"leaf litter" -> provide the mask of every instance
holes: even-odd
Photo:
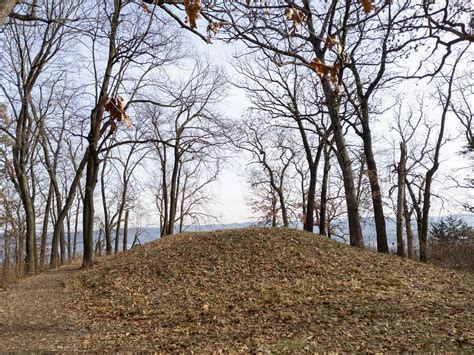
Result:
[[[91,331],[85,348],[108,351],[116,350],[127,351],[153,350],[170,351],[286,351],[458,351],[469,352],[474,350],[474,326],[473,275],[448,270],[392,256],[356,249],[307,232],[281,228],[254,228],[180,234],[149,243],[115,257],[106,257],[90,270],[82,271],[69,281],[66,290],[71,300],[71,308],[81,323],[90,327]]]

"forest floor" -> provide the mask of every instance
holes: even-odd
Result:
[[[91,348],[109,351],[124,351],[159,350],[167,352],[187,351],[206,352],[220,350],[224,352],[383,351],[435,351],[474,352],[474,275],[440,268],[389,255],[360,250],[310,233],[290,229],[252,228],[198,233],[185,233],[149,243],[115,257],[102,259],[96,267],[78,274],[67,286],[71,295],[81,295],[73,305],[85,323],[92,327]]]
[[[64,285],[73,274],[78,272],[80,265],[68,265],[55,270],[44,272],[40,274],[22,279],[17,283],[6,290],[0,293],[0,352],[60,351],[66,349],[83,348],[83,339],[87,332],[75,319],[74,313],[68,307],[69,298],[65,293]]]
[[[368,351],[395,351],[474,352],[474,275],[435,267],[392,256],[357,249],[305,232],[286,229],[255,228],[198,233],[186,233],[149,243],[117,256],[102,258],[96,266],[87,270],[76,272],[77,268],[67,267],[25,279],[0,296],[0,351],[54,350],[109,351],[152,351],[237,352]]]

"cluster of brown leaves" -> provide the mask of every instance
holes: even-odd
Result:
[[[143,9],[144,13],[150,13],[150,10],[148,6],[145,2],[141,2],[141,6]]]
[[[105,110],[110,114],[110,120],[112,124],[112,129],[114,132],[117,128],[117,123],[120,122],[124,123],[127,128],[131,128],[131,122],[127,115],[125,114],[123,104],[123,98],[119,96],[116,98],[109,98],[105,101],[104,106]]]
[[[321,62],[321,60],[317,58],[315,58],[310,62],[309,67],[314,70],[319,77],[323,77],[328,74],[330,75],[331,81],[334,85],[337,85],[338,81],[338,76],[341,66],[339,62],[336,62],[333,66],[327,65]]]
[[[186,233],[150,243],[118,256],[102,260],[97,266],[80,274],[69,282],[68,291],[73,307],[81,321],[91,327],[91,336],[87,349],[108,351],[217,352],[247,352],[382,351],[437,351],[474,352],[474,300],[471,296],[474,289],[473,275],[452,272],[400,258],[356,249],[310,233],[286,229],[257,228],[199,233]]]
[[[284,15],[286,19],[286,20],[294,22],[293,23],[293,33],[299,32],[298,31],[298,26],[301,25],[307,21],[307,16],[303,11],[295,9],[293,7],[289,7],[285,9]]]
[[[201,9],[201,1],[199,0],[184,0],[185,11],[187,15],[185,22],[189,24],[192,29],[196,29],[197,28],[197,24],[196,22],[198,17]]]
[[[338,78],[339,72],[341,68],[341,64],[344,60],[345,55],[343,45],[340,40],[336,35],[331,35],[326,39],[326,43],[329,49],[334,48],[337,44],[337,51],[338,57],[333,66],[323,63],[319,58],[315,58],[310,62],[309,67],[315,71],[318,76],[322,78],[327,75],[329,75],[332,83],[336,86],[338,85]]]
[[[362,5],[365,13],[367,14],[370,13],[373,8],[372,1],[373,0],[361,0]]]
[[[208,43],[211,43],[212,35],[215,34],[213,35],[217,34],[218,30],[226,25],[230,25],[229,24],[228,22],[220,22],[210,21],[207,27],[208,39]]]

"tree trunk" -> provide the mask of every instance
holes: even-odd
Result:
[[[277,188],[277,192],[279,200],[282,215],[283,227],[284,227],[288,228],[289,224],[287,212],[286,204],[284,196],[282,187]]]
[[[271,208],[272,208],[271,212],[272,222],[272,227],[276,227],[277,225],[277,210],[276,205],[277,207],[277,201],[276,197],[272,194],[272,203]]]
[[[75,199],[77,190],[79,186],[83,171],[88,161],[89,150],[87,150],[76,171],[76,174],[70,186],[66,201],[58,215],[57,220],[54,226],[52,241],[50,264],[50,268],[55,268],[58,266],[59,262],[58,248],[60,239],[61,239],[61,234],[63,230],[63,224],[66,217]],[[78,212],[76,212],[76,224],[77,222],[77,216]]]
[[[72,257],[72,252],[71,237],[72,233],[71,226],[71,217],[69,213],[68,212],[66,220],[67,232],[67,261],[70,262]]]
[[[304,230],[313,233],[314,229],[315,200],[316,194],[317,172],[322,151],[324,144],[322,140],[318,147],[316,155],[315,160],[309,164],[310,177],[310,181],[308,189],[308,197],[306,209],[306,217],[304,225]],[[308,163],[309,163],[311,159],[307,157]]]
[[[368,122],[368,106],[363,104],[362,111],[365,116],[361,121],[363,130],[362,135],[364,150],[368,172],[368,176],[371,189],[371,195],[376,229],[377,243],[377,248],[378,252],[387,253],[389,252],[385,219],[383,209],[383,205],[376,164],[373,153],[371,131]]]
[[[29,190],[28,183],[26,179],[26,171],[24,171],[19,179],[19,183],[21,191],[21,197],[22,201],[25,211],[26,225],[25,248],[26,253],[25,264],[25,273],[30,274],[35,273],[36,257],[35,253],[36,233],[35,213],[31,196],[29,196]],[[24,170],[24,167],[20,170]]]
[[[180,142],[179,137],[180,132],[177,133],[177,138],[174,149],[174,163],[172,175],[171,179],[170,196],[169,210],[167,228],[166,235],[170,235],[174,234],[174,226],[176,217],[178,198],[179,170],[180,172],[179,150],[179,146]]]
[[[84,253],[82,267],[86,268],[94,265],[94,238],[93,234],[94,230],[94,191],[96,186],[99,168],[98,157],[96,157],[96,147],[97,141],[90,143],[90,153],[87,161],[86,182],[84,194],[83,227],[83,243]],[[94,125],[99,123],[93,122],[92,132],[94,132]]]
[[[397,255],[401,256],[405,256],[404,244],[403,239],[403,224],[404,212],[405,190],[405,175],[406,153],[406,146],[402,141],[400,144],[400,161],[398,165],[398,184],[397,207],[396,222],[397,244]]]
[[[102,237],[103,231],[100,227],[98,237],[95,246],[95,255],[100,256],[98,257],[102,256]]]
[[[321,155],[322,150],[325,142],[321,140],[317,150],[316,156],[313,161],[313,155],[311,147],[308,141],[307,135],[301,119],[298,116],[296,120],[305,151],[305,156],[308,164],[310,175],[310,181],[308,189],[308,198],[306,202],[306,206],[304,209],[304,230],[312,233],[314,229],[315,198],[316,194],[317,172]]]
[[[114,247],[114,254],[118,254],[119,250],[120,240],[120,232],[122,217],[122,211],[119,211],[118,216],[116,227],[116,231]]]
[[[102,202],[104,217],[104,229],[106,248],[106,255],[111,255],[112,253],[111,229],[108,207],[107,208],[105,176],[106,162],[108,155],[106,153],[105,157],[101,172],[101,190]],[[118,228],[120,227],[118,224]]]
[[[331,86],[332,84],[329,79],[323,78],[322,82],[329,114],[334,131],[334,137],[337,149],[337,158],[343,175],[343,179],[347,209],[347,215],[350,239],[350,245],[363,248],[364,245],[361,226],[356,194],[354,183],[354,179],[352,167],[352,162],[347,149],[346,142],[342,128],[342,125],[339,113],[339,104],[334,90]]]
[[[73,257],[72,255],[73,260],[76,260],[77,244],[78,227],[79,221],[80,202],[78,198],[78,204],[76,209],[74,227],[73,248]]]
[[[168,192],[167,171],[167,153],[166,155],[167,149],[165,145],[163,148],[163,156],[161,164],[162,174],[162,213],[160,217],[163,222],[160,229],[160,233],[161,237],[166,236],[168,229],[168,224],[169,196]]]
[[[113,14],[110,20],[111,27],[109,35],[109,47],[107,65],[106,65],[99,96],[98,96],[95,108],[92,110],[90,120],[90,129],[88,137],[88,147],[86,177],[86,182],[84,194],[83,229],[83,245],[84,251],[82,267],[87,268],[93,266],[94,262],[94,240],[93,236],[94,224],[94,193],[98,176],[100,163],[98,149],[99,140],[101,136],[101,123],[104,113],[104,105],[108,97],[108,91],[112,75],[113,67],[116,60],[116,39],[120,13],[123,5],[121,1],[114,1],[115,6]]]
[[[328,189],[330,166],[331,168],[330,161],[330,149],[325,147],[324,152],[324,159],[323,177],[321,191],[320,213],[319,223],[319,227],[320,235],[329,236],[327,232],[327,202],[328,198],[327,193]]]
[[[123,252],[127,251],[128,245],[128,229],[129,215],[129,211],[127,208],[125,215],[124,227],[123,236]]]
[[[49,219],[49,215],[51,207],[53,187],[51,182],[50,185],[46,202],[42,230],[40,245],[40,270],[44,269],[46,261],[46,250],[48,234]]]
[[[415,259],[414,246],[413,244],[414,238],[413,232],[411,224],[411,217],[412,213],[408,210],[408,206],[406,197],[405,193],[403,204],[404,202],[404,206],[403,210],[404,210],[405,225],[407,241],[407,252],[408,258],[413,259]]]
[[[10,270],[10,231],[9,231],[6,226],[3,233],[4,237],[4,245],[3,249],[4,253],[3,260],[3,269],[4,279],[6,279]]]
[[[67,251],[66,248],[65,233],[64,228],[64,224],[61,225],[60,244],[60,259],[61,265],[64,265],[66,263],[66,259],[67,255],[66,256]]]
[[[26,273],[35,273],[36,256],[35,254],[36,232],[35,213],[33,201],[30,191],[28,180],[28,176],[26,168],[27,162],[26,152],[29,142],[25,141],[28,136],[27,128],[28,114],[27,110],[28,106],[28,101],[26,97],[30,95],[28,91],[23,100],[21,110],[18,116],[15,139],[15,143],[12,150],[13,154],[13,164],[18,183],[19,193],[25,214],[26,224],[25,252],[26,250],[25,269]]]
[[[22,274],[24,267],[24,253],[25,255],[24,246],[24,228],[20,228],[19,231],[17,239],[17,246],[16,255],[17,259],[16,262],[18,266],[18,272]]]

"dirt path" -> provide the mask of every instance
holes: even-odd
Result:
[[[24,279],[10,289],[4,292],[0,292],[0,352],[11,351],[21,352],[30,351],[54,351],[80,348],[87,331],[79,327],[71,313],[67,310],[63,287],[65,280],[78,270],[78,265],[70,265],[61,268]]]

